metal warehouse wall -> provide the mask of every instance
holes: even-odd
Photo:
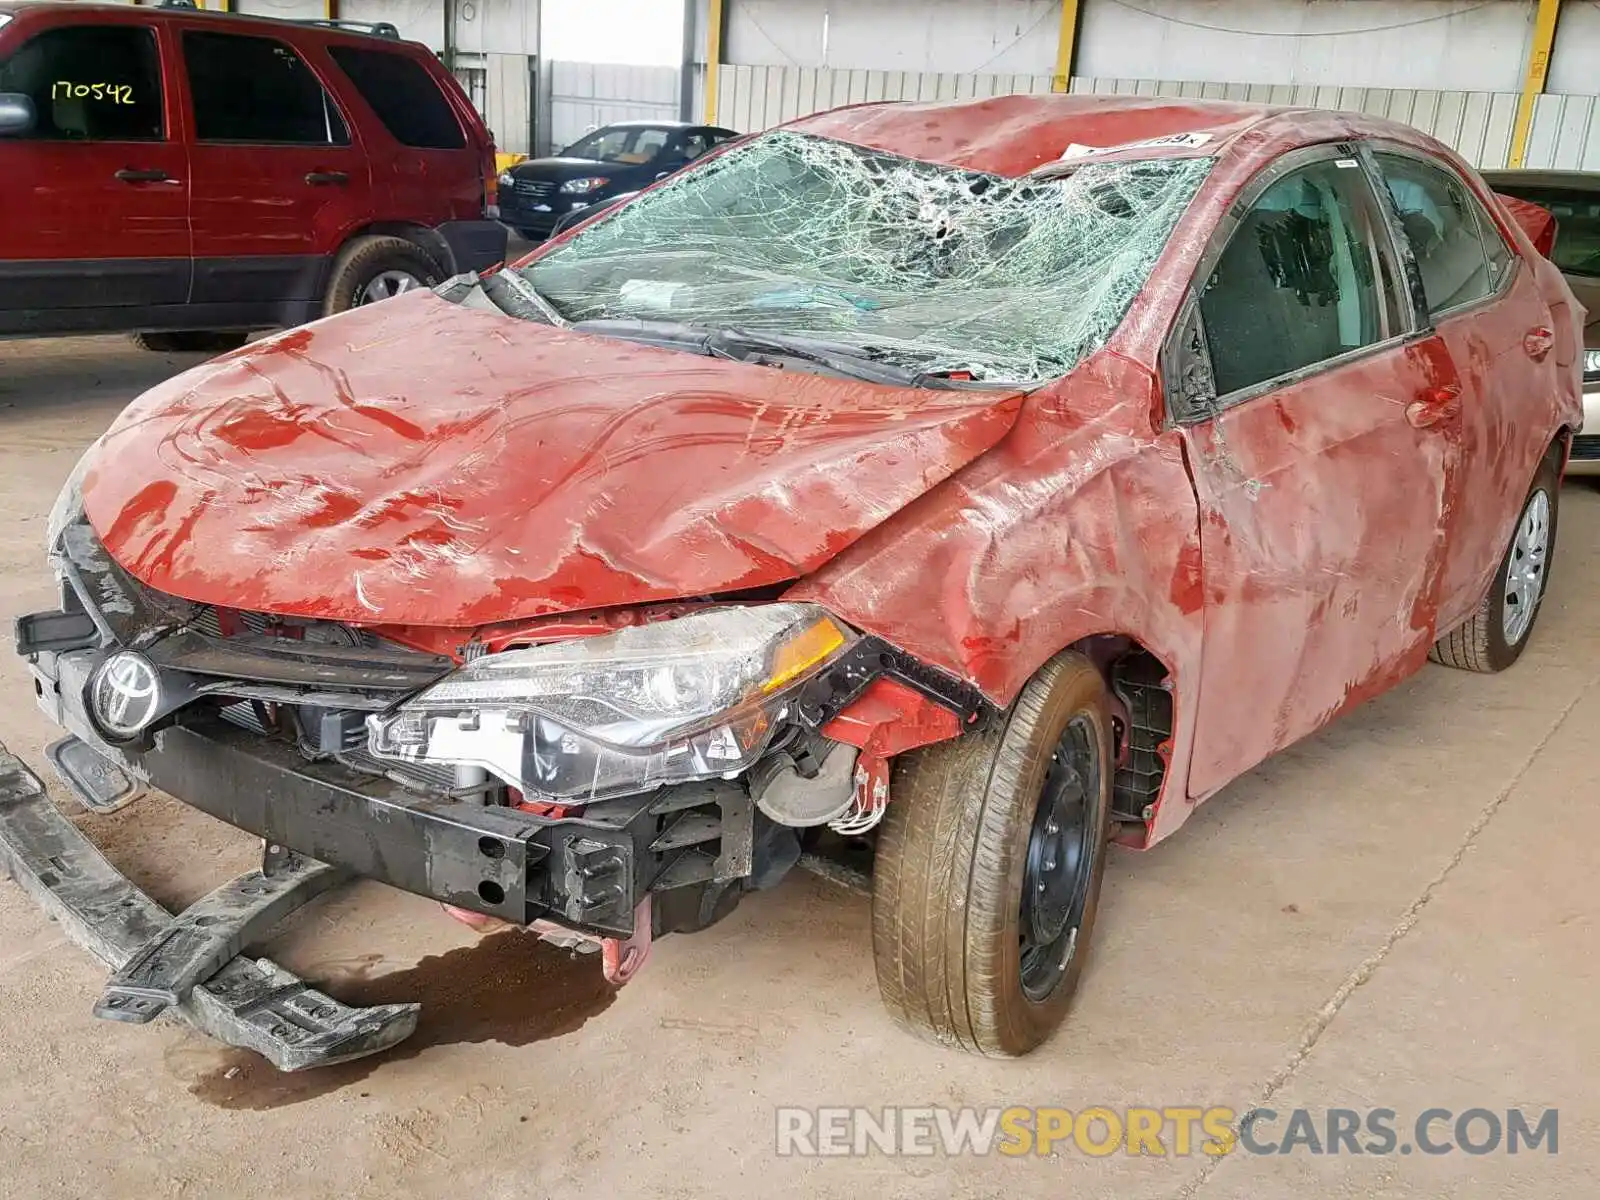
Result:
[[[1250,0],[1216,4],[1206,0],[1087,0],[1080,33],[1077,72],[1086,76],[1375,88],[1521,91],[1536,5],[1509,0]]]
[[[1073,89],[1253,98],[1377,112],[1420,125],[1485,167],[1504,164],[1528,54],[1537,0],[1083,0]],[[1059,36],[1060,0],[727,0],[717,120],[748,131],[839,103],[882,98],[943,98],[1050,89]],[[676,70],[538,61],[539,0],[457,0],[457,71],[505,148],[517,152],[559,147],[609,119],[677,114]],[[1544,96],[1537,102],[1526,165],[1600,168],[1600,1],[1565,0]],[[391,20],[406,36],[443,48],[443,0],[340,0],[340,12],[351,20]],[[324,0],[234,0],[242,11],[289,17],[321,17]],[[710,0],[690,0],[703,59]],[[695,114],[704,115],[704,65],[692,79]],[[532,137],[529,107],[537,96],[542,136]],[[537,91],[528,81],[537,63]]]
[[[1048,73],[1054,69],[1061,0],[856,0],[844,5],[835,0],[731,0],[727,11],[726,60],[753,65],[883,69],[952,73]]]
[[[1076,70],[1081,75],[1194,81],[1471,90],[1520,90],[1536,5],[1522,0],[1084,0]],[[1055,69],[1060,0],[762,0],[727,0],[726,61],[738,64],[967,74],[1050,73]],[[1589,0],[1570,0],[1567,8],[1598,16]]]
[[[563,148],[597,126],[617,121],[640,119],[676,119],[679,114],[679,72],[677,68],[552,62],[544,74],[544,106],[546,114],[542,150]]]
[[[1074,76],[1070,90],[1079,93],[1129,94],[1243,100],[1360,111],[1413,124],[1452,146],[1476,166],[1503,167],[1509,154],[1518,93],[1507,92],[1289,86]],[[744,131],[759,130],[802,115],[843,104],[875,100],[949,100],[1013,93],[1049,93],[1051,75],[976,75],[724,65],[721,69],[719,119]],[[1525,166],[1600,170],[1600,97],[1548,95],[1538,98]]]

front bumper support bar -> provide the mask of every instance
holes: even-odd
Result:
[[[52,803],[34,773],[0,745],[0,866],[58,923],[69,938],[95,955],[115,973],[101,1005],[106,1016],[143,1021],[169,1006],[203,1032],[227,1044],[259,1052],[283,1072],[326,1065],[388,1049],[413,1033],[421,1009],[414,1003],[352,1009],[316,990],[270,961],[232,955],[296,905],[339,881],[342,873],[314,862],[267,878],[255,872],[209,895],[176,919],[122,875]]]

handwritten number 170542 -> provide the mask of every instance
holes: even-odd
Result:
[[[90,98],[109,101],[121,105],[133,105],[132,85],[100,83],[80,83],[65,81],[57,81],[52,85],[51,99],[83,99]]]

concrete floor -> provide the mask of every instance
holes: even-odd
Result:
[[[303,912],[268,949],[347,1000],[423,998],[426,1016],[416,1039],[387,1060],[284,1078],[173,1023],[139,1028],[95,1021],[89,1011],[104,975],[9,884],[0,883],[0,1196],[572,1196],[731,1197],[1092,1196],[1242,1198],[1325,1196],[1589,1197],[1600,1160],[1600,1088],[1589,1065],[1600,1050],[1594,859],[1600,774],[1600,491],[1581,484],[1565,490],[1555,582],[1528,654],[1509,674],[1484,678],[1435,667],[1240,781],[1152,853],[1114,852],[1082,998],[1064,1034],[1026,1061],[992,1063],[929,1047],[900,1033],[879,1010],[870,960],[868,903],[801,874],[711,931],[661,942],[641,977],[613,996],[596,965],[508,934],[481,943],[427,902],[366,884]],[[776,1158],[776,1105],[1228,1106],[1240,1111],[1265,1100],[1274,1110],[1392,1107],[1402,1131],[1425,1108],[1560,1108],[1559,1152],[1488,1156],[1092,1158],[1071,1149],[1049,1158]],[[113,339],[0,344],[0,740],[45,774],[40,751],[53,732],[31,706],[22,666],[9,652],[9,617],[51,600],[41,552],[46,510],[78,453],[128,398],[185,362],[144,355]],[[167,905],[181,905],[256,862],[253,840],[161,797],[109,818],[79,818],[112,859]]]

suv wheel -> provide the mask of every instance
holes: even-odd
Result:
[[[431,288],[443,280],[444,272],[430,255],[412,243],[400,238],[387,236],[370,236],[354,240],[345,247],[334,264],[324,300],[324,315],[331,315],[421,288]]]
[[[873,941],[878,982],[885,1005],[900,1024],[932,1040],[1001,1058],[1027,1053],[1049,1037],[1065,1018],[1085,960],[1099,897],[1109,835],[1113,762],[1109,706],[1104,681],[1094,665],[1077,653],[1062,653],[1032,677],[998,728],[929,747],[897,759],[889,809],[877,847],[874,872]]]
[[[132,336],[135,344],[148,351],[167,354],[174,353],[202,353],[217,354],[239,348],[245,344],[249,336],[247,332],[237,331],[161,331],[137,333]]]

